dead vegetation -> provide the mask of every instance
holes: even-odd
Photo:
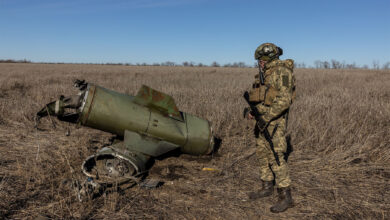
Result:
[[[363,70],[324,70],[296,69],[298,96],[290,112],[289,130],[294,150],[289,159],[295,207],[281,214],[271,214],[268,207],[276,200],[276,196],[249,202],[246,193],[259,187],[259,177],[255,156],[251,156],[254,149],[254,139],[246,121],[241,118],[242,110],[245,105],[242,94],[252,81],[256,69],[248,68],[103,66],[93,65],[0,64],[0,215],[2,219],[32,219],[38,216],[56,219],[118,219],[141,218],[198,219],[390,219],[390,72]],[[42,131],[35,131],[33,116],[45,104],[55,99],[61,94],[72,94],[72,80],[79,78],[125,93],[135,94],[143,83],[173,96],[181,110],[206,118],[212,122],[216,135],[223,140],[218,153],[211,156],[196,157],[187,155],[181,155],[157,159],[150,171],[150,176],[162,180],[166,183],[158,189],[150,190],[135,187],[122,192],[110,193],[89,202],[79,203],[64,180],[79,177],[79,170],[83,160],[102,146],[109,143],[110,134],[86,128],[80,128],[56,121],[55,130],[48,119],[42,121]],[[203,167],[215,168],[221,171],[202,171]],[[71,136],[64,135],[69,127]]]

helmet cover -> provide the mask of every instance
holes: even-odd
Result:
[[[254,56],[256,60],[260,60],[269,61],[274,59],[277,58],[283,54],[283,50],[279,47],[278,48],[275,44],[269,43],[262,43],[256,50]]]

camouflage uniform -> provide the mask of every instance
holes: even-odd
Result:
[[[266,43],[259,46],[255,52],[255,58],[259,63],[260,73],[255,76],[255,81],[249,95],[249,101],[256,106],[261,116],[258,120],[255,128],[258,162],[259,160],[261,178],[263,186],[261,190],[249,193],[250,199],[255,199],[269,196],[273,194],[274,188],[273,180],[275,176],[275,183],[277,187],[279,198],[277,203],[270,208],[271,212],[282,212],[293,206],[290,186],[291,182],[289,175],[287,163],[284,158],[284,154],[287,149],[286,131],[289,108],[295,96],[295,78],[293,74],[293,60],[279,60],[279,56],[283,55],[283,50],[272,43]],[[267,129],[271,137],[275,152],[278,156],[280,164],[278,165],[269,143],[264,135],[263,129]]]
[[[266,88],[274,88],[274,94],[271,94],[271,98],[272,102],[265,104],[263,101],[256,106],[262,115],[264,121],[269,122],[267,129],[273,138],[274,150],[278,154],[280,162],[280,166],[277,165],[275,158],[271,150],[268,142],[263,135],[259,134],[256,140],[257,148],[257,155],[259,160],[260,166],[261,179],[264,181],[274,181],[274,175],[277,188],[287,187],[290,185],[291,181],[289,177],[287,162],[284,159],[284,154],[287,148],[286,134],[288,110],[292,102],[294,83],[295,80],[292,74],[293,68],[293,61],[291,60],[282,61],[278,59],[276,59],[266,64],[264,74],[265,78],[264,83]],[[257,74],[254,88],[261,83]]]

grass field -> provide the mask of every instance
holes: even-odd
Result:
[[[281,214],[272,214],[268,208],[277,200],[276,196],[249,202],[247,193],[260,187],[253,133],[249,123],[242,119],[242,110],[246,106],[241,94],[250,86],[257,70],[252,68],[174,67],[154,67],[54,64],[0,64],[0,219],[33,219],[38,216],[56,219],[104,219],[152,218],[175,219],[390,219],[390,72],[369,70],[333,70],[299,69],[295,71],[297,82],[297,98],[290,111],[288,128],[293,148],[289,161],[295,207]],[[216,136],[223,140],[219,151],[211,156],[196,156],[183,155],[161,158],[155,161],[149,176],[166,182],[162,187],[151,190],[134,187],[122,192],[115,192],[84,203],[78,202],[73,191],[65,186],[64,180],[80,175],[80,168],[83,160],[109,142],[110,134],[87,128],[74,126],[55,120],[57,126],[54,130],[49,119],[42,120],[43,131],[35,131],[33,116],[43,105],[63,95],[75,94],[71,84],[74,79],[84,79],[110,89],[133,95],[144,84],[173,96],[180,110],[205,118],[212,122]],[[221,171],[202,171],[203,167],[215,168]],[[70,137],[64,134],[70,128]]]

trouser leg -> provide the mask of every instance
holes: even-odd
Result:
[[[284,153],[285,153],[287,149],[286,132],[286,121],[283,117],[275,122],[275,125],[278,124],[276,131],[272,130],[274,133],[273,139],[274,149],[277,154],[279,158],[280,166],[278,166],[274,157],[270,162],[272,171],[275,175],[275,185],[279,188],[286,187],[290,186],[291,182],[291,180],[289,176],[289,172],[287,163],[284,158]]]
[[[274,190],[274,183],[273,185],[274,176],[270,167],[269,160],[270,162],[270,156],[271,156],[264,139],[261,137],[259,138],[258,138],[256,143],[257,145],[257,149],[256,154],[257,152],[258,161],[260,169],[260,174],[262,182],[262,187],[259,191],[250,192],[248,195],[250,199],[256,199],[266,197],[272,195]]]
[[[276,161],[273,161],[271,164],[271,168],[273,172],[275,175],[275,185],[279,188],[287,187],[290,186],[291,182],[291,180],[289,176],[288,166],[286,162],[283,157],[285,155],[282,153],[277,153],[279,157],[280,165],[277,165]]]
[[[267,142],[266,141],[263,137],[259,137],[257,140],[257,148],[256,155],[257,153],[258,162],[260,170],[260,177],[262,181],[272,181],[274,180],[274,176],[272,171],[270,167],[270,161],[272,158],[272,154],[267,146]]]
[[[275,176],[275,181],[277,188],[279,198],[277,203],[270,208],[271,212],[277,213],[286,211],[289,208],[293,207],[293,200],[291,194],[291,180],[289,176],[288,165],[284,158],[284,154],[287,150],[286,131],[286,122],[283,117],[279,122],[280,123],[276,130],[273,139],[274,147],[277,154],[280,162],[280,166],[278,166],[275,160],[271,161],[271,168]]]

